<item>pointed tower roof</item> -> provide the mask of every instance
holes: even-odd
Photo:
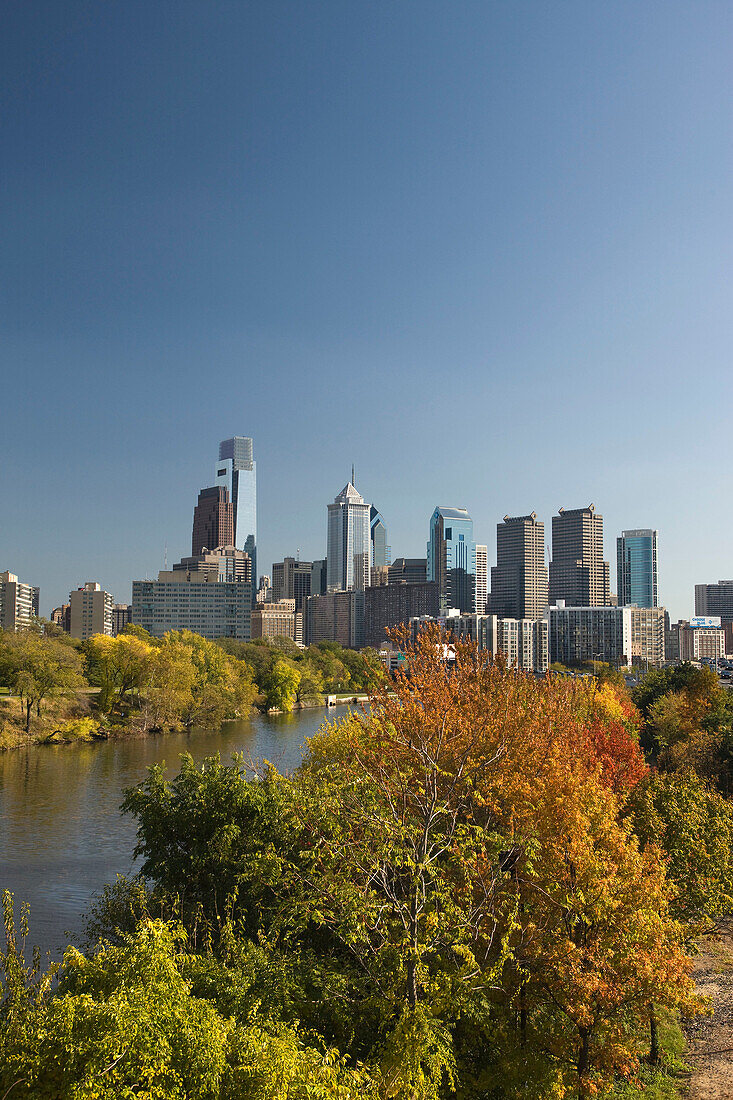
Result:
[[[364,504],[365,502],[353,484],[349,482],[335,499],[334,503],[340,504],[345,503]]]

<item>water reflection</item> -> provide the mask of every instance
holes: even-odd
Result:
[[[54,953],[80,933],[82,913],[92,895],[119,872],[133,871],[134,822],[118,813],[123,789],[143,779],[148,765],[166,762],[172,775],[177,768],[179,753],[190,752],[195,760],[220,751],[223,760],[240,751],[255,759],[268,759],[282,771],[292,770],[301,759],[305,738],[315,733],[327,715],[320,709],[279,716],[260,716],[227,724],[218,732],[195,730],[182,734],[71,746],[48,746],[0,754],[0,890],[11,889],[18,902],[28,900],[31,906],[31,940]]]

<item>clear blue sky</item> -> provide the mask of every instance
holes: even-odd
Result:
[[[492,561],[497,520],[536,509],[548,528],[555,510],[594,502],[605,518],[606,548],[615,574],[615,535],[623,528],[654,526],[659,529],[660,595],[675,617],[692,612],[693,583],[733,576],[731,436],[733,7],[727,2],[471,2],[108,0],[95,3],[17,1],[4,6],[0,61],[0,232],[1,410],[0,565],[41,586],[42,612],[66,599],[70,588],[94,578],[126,602],[132,581],[189,551],[192,510],[199,489],[211,483],[218,439],[240,433],[255,438],[259,483],[260,570],[299,547],[304,558],[324,555],[326,510],[356,463],[358,488],[383,511],[394,554],[422,555],[435,504],[467,506]]]

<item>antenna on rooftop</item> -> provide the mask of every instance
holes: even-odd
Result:
[[[168,554],[167,541],[164,548],[164,568],[167,572],[168,566]]]
[[[354,464],[352,463],[351,483],[355,488],[355,471]]]

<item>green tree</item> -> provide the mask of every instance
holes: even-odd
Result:
[[[81,657],[76,649],[53,637],[40,634],[34,631],[22,631],[17,633],[9,632],[3,633],[0,643],[0,676],[12,689],[19,698],[25,717],[26,732],[30,731],[31,717],[34,707],[39,717],[44,702],[51,697],[73,695],[84,686]]]
[[[152,766],[144,783],[127,790],[121,809],[137,818],[137,844],[134,855],[142,859],[142,873],[162,895],[180,904],[181,918],[190,930],[199,916],[209,929],[219,928],[232,901],[235,915],[253,935],[276,906],[273,890],[281,878],[283,856],[297,845],[299,832],[289,806],[286,783],[271,769],[260,780],[249,782],[242,756],[235,757],[233,765],[224,765],[218,756],[207,758],[198,766],[189,754],[182,754],[180,773],[171,781],[166,780],[163,765]]]
[[[265,684],[266,698],[266,705],[268,709],[278,709],[287,713],[291,711],[296,700],[299,685],[301,681],[301,674],[298,668],[284,658],[279,658],[274,664]]]

